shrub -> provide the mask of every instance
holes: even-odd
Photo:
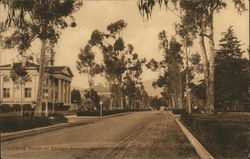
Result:
[[[250,132],[249,128],[250,122],[250,115],[238,114],[223,113],[221,114],[213,114],[209,115],[205,114],[182,114],[181,119],[184,123],[208,150],[210,152],[217,158],[246,158],[249,146]]]
[[[123,109],[118,109],[114,110],[103,110],[102,116],[103,114],[103,116],[116,114],[120,113],[131,112],[142,111],[146,111],[143,109],[125,109],[127,110]],[[100,116],[100,111],[98,110],[94,111],[79,111],[77,112],[77,116]]]
[[[13,110],[16,111],[21,111],[21,105],[19,104],[13,104]]]
[[[32,108],[31,104],[24,104],[23,106],[23,110],[26,111],[33,111],[35,109],[33,108]]]
[[[11,112],[12,111],[12,107],[8,104],[3,104],[1,105],[0,106],[0,112]]]
[[[63,105],[63,103],[55,103],[54,107],[56,111],[57,110],[69,110],[70,106],[68,105]]]
[[[48,118],[42,117],[23,117],[13,116],[11,116],[6,117],[1,117],[0,126],[1,124],[1,132],[7,132],[23,130],[39,127],[51,125],[52,123]]]
[[[69,110],[70,106],[71,105],[65,105],[64,107],[63,105],[63,110]]]
[[[173,109],[171,110],[173,114],[182,114],[186,113],[186,110],[184,109]]]
[[[50,115],[50,117],[42,117],[24,116],[25,117],[17,116],[5,116],[1,117],[0,124],[1,132],[10,132],[24,130],[40,127],[47,126],[60,123],[64,123],[67,122],[68,119],[62,115],[60,114],[53,114],[55,115]],[[49,118],[53,116],[55,118],[51,119],[53,118]]]

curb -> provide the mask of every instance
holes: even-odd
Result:
[[[173,117],[178,118],[182,117],[181,116],[180,114],[173,114],[172,111],[167,112]]]
[[[27,130],[20,131],[18,132],[14,132],[10,134],[4,134],[6,135],[1,134],[1,137],[0,142],[8,141],[24,137],[29,136],[40,134],[46,132],[62,129],[71,127],[76,126],[84,125],[93,123],[99,121],[102,119],[114,117],[118,116],[127,115],[131,113],[122,113],[120,114],[109,115],[107,116],[94,118],[84,122],[84,121],[75,122],[67,123],[63,123],[49,126],[36,128]]]
[[[192,134],[180,121],[180,119],[176,119],[176,121],[179,126],[187,138],[193,146],[195,149],[195,150],[197,153],[201,158],[202,159],[215,159],[205,148]]]

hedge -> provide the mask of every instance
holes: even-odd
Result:
[[[186,113],[186,110],[184,109],[173,109],[170,111],[174,114],[182,114]]]
[[[182,114],[181,119],[182,121],[187,127],[198,139],[208,150],[216,158],[247,158],[248,153],[250,145],[250,131],[249,127],[250,123],[250,114],[243,114],[239,113],[239,114],[224,113],[222,114],[213,114],[209,115],[205,114]]]
[[[3,104],[1,105],[0,106],[0,112],[12,112],[13,111],[12,107],[8,104]]]
[[[147,111],[149,110],[139,109],[126,109],[128,110],[122,109],[118,109],[116,110],[104,110],[102,113],[103,116],[115,114],[128,112],[143,111]],[[100,116],[100,112],[99,110],[97,111],[79,111],[77,112],[77,116]]]
[[[59,114],[60,115],[56,114],[52,117],[39,117],[23,116],[25,117],[17,116],[5,116],[1,117],[0,124],[1,133],[2,132],[10,132],[24,130],[40,127],[47,126],[59,123],[63,123],[67,122],[68,119],[65,117]]]
[[[70,106],[71,105],[65,105],[62,103],[55,103],[54,106],[54,110],[69,110]],[[51,111],[53,108],[53,104],[52,103],[48,103],[48,107]],[[43,109],[45,110],[45,102],[43,105]]]

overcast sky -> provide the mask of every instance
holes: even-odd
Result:
[[[158,49],[158,39],[157,37],[158,33],[164,29],[170,38],[174,33],[174,23],[178,21],[178,18],[170,12],[166,12],[164,8],[160,9],[157,7],[154,11],[150,21],[145,21],[140,15],[137,6],[137,1],[131,1],[89,1],[85,2],[81,9],[74,15],[77,25],[75,28],[68,28],[62,31],[62,35],[56,48],[57,52],[55,65],[65,66],[69,66],[73,72],[75,76],[72,81],[72,85],[85,88],[88,87],[86,75],[80,75],[77,70],[76,67],[77,54],[79,53],[79,49],[84,47],[89,39],[93,30],[97,29],[101,31],[105,31],[107,25],[118,20],[122,19],[128,23],[127,27],[123,32],[123,37],[127,43],[133,44],[137,53],[138,53],[140,57],[146,57],[148,60],[152,58],[160,59],[162,56]],[[215,37],[216,45],[221,37],[221,32],[226,30],[231,24],[235,30],[235,33],[244,44],[243,49],[247,49],[249,42],[249,13],[248,11],[239,16],[231,5],[227,9],[215,16]],[[1,50],[0,57],[0,65],[10,63],[11,59],[16,56],[16,50]],[[145,70],[142,76],[143,80],[149,80],[157,77],[157,74],[147,70]],[[39,52],[39,42],[30,49],[34,52]],[[105,83],[104,79],[100,77],[96,77],[95,84],[100,83]],[[249,0],[244,0],[247,4],[247,8],[249,8]],[[199,51],[198,47],[194,47],[193,51]]]

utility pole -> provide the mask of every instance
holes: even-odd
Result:
[[[100,117],[103,117],[103,105],[102,107],[103,103],[102,101],[99,102],[100,106]]]
[[[21,116],[23,116],[23,86],[22,88],[23,82],[23,78],[22,76],[20,81],[21,93]]]

